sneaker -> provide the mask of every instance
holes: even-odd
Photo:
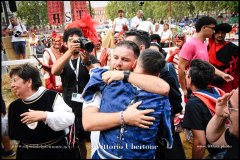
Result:
[[[12,150],[8,150],[10,151],[2,151],[1,155],[7,157],[11,157],[15,155],[17,153]]]

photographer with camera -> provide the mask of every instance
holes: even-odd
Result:
[[[25,59],[26,57],[26,42],[25,37],[28,37],[28,33],[25,26],[22,24],[18,22],[16,17],[12,16],[10,19],[10,25],[8,27],[7,32],[11,34],[9,35],[12,35],[12,44],[15,51],[18,56],[19,56],[18,59]]]
[[[69,141],[72,148],[76,151],[75,158],[79,158],[86,159],[87,152],[85,144],[86,140],[90,141],[90,132],[84,131],[82,124],[82,106],[83,102],[81,94],[84,88],[88,82],[90,77],[89,70],[94,67],[100,66],[99,62],[94,56],[90,54],[93,50],[94,46],[92,42],[85,38],[86,37],[90,38],[87,33],[82,32],[80,28],[70,28],[72,27],[66,29],[63,35],[63,44],[66,48],[66,50],[62,56],[56,60],[52,67],[51,73],[55,75],[59,75],[61,76],[64,101],[72,108],[75,115],[75,123],[71,128],[71,132],[69,136]],[[79,149],[81,153],[81,157],[80,157]]]

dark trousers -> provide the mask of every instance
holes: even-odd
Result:
[[[157,141],[158,148],[156,152],[156,155],[155,159],[186,159],[185,153],[183,147],[180,136],[178,132],[175,132],[174,123],[174,116],[171,116],[171,124],[173,136],[173,144],[172,149],[167,149],[166,146],[167,146],[165,141],[161,142],[162,141]]]

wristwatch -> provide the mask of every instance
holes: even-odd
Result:
[[[124,72],[124,76],[123,80],[124,82],[128,82],[129,77],[130,73],[130,70],[125,70]]]
[[[88,60],[87,64],[86,62],[85,64],[82,60],[81,63],[84,67],[85,66],[90,66],[92,64],[91,60]]]

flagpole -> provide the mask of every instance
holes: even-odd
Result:
[[[89,2],[88,0],[89,6],[90,16],[92,17],[91,4],[90,0]]]

